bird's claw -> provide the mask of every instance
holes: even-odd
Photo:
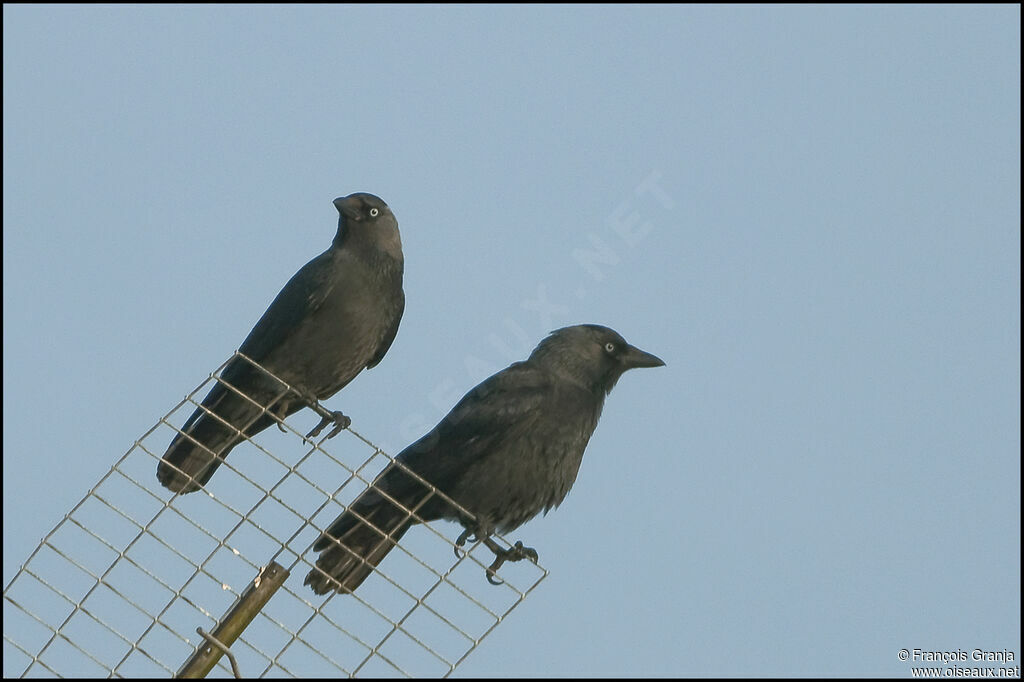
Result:
[[[517,542],[517,547],[522,553],[524,558],[529,559],[532,563],[537,564],[539,560],[539,555],[537,551],[533,548],[527,547],[523,547],[521,542]]]
[[[466,528],[455,542],[454,551],[456,558],[461,558],[460,551],[471,538],[475,542],[477,538],[475,533],[472,529]]]
[[[495,558],[491,565],[486,568],[486,579],[493,585],[501,585],[504,581],[496,578],[497,571],[505,562],[517,562],[527,558],[536,564],[540,558],[535,549],[523,546],[522,541],[517,541],[512,547],[504,548],[496,542],[487,531],[476,528],[466,527],[454,543],[454,551],[457,558],[461,558],[460,551],[469,541],[477,542],[481,541],[494,553]]]
[[[488,545],[495,553],[495,560],[486,570],[487,581],[493,585],[500,585],[505,582],[495,578],[497,570],[506,562],[516,562],[524,559],[528,559],[535,563],[539,561],[539,556],[535,549],[529,547],[525,547],[521,541],[517,541],[514,546],[508,549],[497,549],[489,544]]]
[[[504,561],[502,558],[498,558],[487,568],[486,575],[487,581],[491,584],[497,586],[504,584],[504,581],[495,577],[495,573]]]
[[[305,439],[309,440],[316,437],[329,425],[333,423],[335,426],[328,434],[326,438],[328,439],[332,438],[351,425],[351,419],[339,411],[333,411],[322,415],[321,420],[316,427],[306,434]]]

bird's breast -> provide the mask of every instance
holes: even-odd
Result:
[[[400,299],[395,296],[396,286],[393,278],[385,278],[350,263],[328,283],[329,291],[308,318],[291,331],[288,339],[267,358],[268,367],[273,371],[275,366],[280,368],[282,378],[289,383],[314,394],[321,400],[329,397],[339,390],[360,372],[376,354],[381,344],[401,313]],[[400,279],[396,290],[401,293]]]
[[[495,444],[480,458],[468,466],[453,488],[452,497],[490,526],[502,532],[509,532],[542,512],[560,504],[565,498],[576,479],[587,443],[593,430],[594,422],[587,414],[577,413],[578,419],[565,415],[553,418],[549,410],[543,415],[523,422],[517,430]]]

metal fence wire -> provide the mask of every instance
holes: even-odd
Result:
[[[548,574],[540,565],[526,561],[504,565],[498,573],[503,583],[494,587],[484,577],[494,555],[480,542],[467,544],[457,558],[454,539],[463,529],[455,523],[435,522],[414,526],[354,594],[319,597],[301,583],[318,556],[310,549],[323,530],[366,488],[393,458],[352,428],[308,442],[293,423],[304,411],[236,446],[204,490],[177,496],[157,483],[156,466],[178,428],[198,405],[232,359],[252,361],[237,353],[137,441],[41,542],[3,592],[4,676],[173,676],[199,647],[209,646],[196,628],[209,632],[272,561],[288,570],[286,581],[229,649],[242,676],[448,676]],[[211,675],[234,676],[227,656],[219,660]]]

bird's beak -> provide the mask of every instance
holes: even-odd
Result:
[[[663,366],[666,364],[661,359],[654,355],[633,346],[629,346],[629,348],[622,358],[623,363],[629,368],[638,368]]]
[[[351,197],[340,197],[335,199],[333,203],[341,215],[349,219],[355,219],[358,215],[358,210],[357,201]]]

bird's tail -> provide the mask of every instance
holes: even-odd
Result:
[[[244,398],[218,383],[184,424],[169,446],[158,465],[157,476],[161,484],[177,493],[189,493],[197,490],[208,482],[229,452],[247,436],[252,436],[274,423],[274,419],[254,403],[264,396],[249,385],[244,385],[248,394],[255,394],[252,398]]]
[[[182,433],[176,435],[158,465],[157,476],[160,483],[174,492],[183,494],[195,491],[207,483],[232,448],[243,439],[237,431],[207,414],[199,407],[182,429]]]
[[[313,550],[322,552],[313,568],[304,581],[319,596],[334,590],[344,594],[352,593],[372,573],[374,569],[393,548],[409,528],[418,521],[408,510],[380,495],[372,486],[345,511],[314,544]]]

